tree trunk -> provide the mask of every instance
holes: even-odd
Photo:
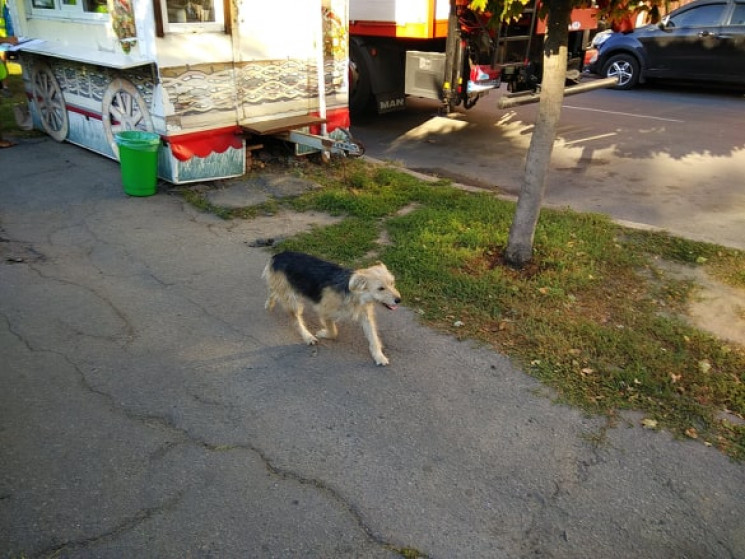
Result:
[[[506,263],[520,269],[531,260],[533,252],[534,235],[544,197],[551,155],[558,125],[564,96],[568,51],[568,31],[572,7],[570,0],[559,0],[551,3],[551,9],[548,19],[547,33],[544,45],[544,62],[538,114],[527,155],[525,173],[518,199],[515,215],[510,230],[505,256]]]

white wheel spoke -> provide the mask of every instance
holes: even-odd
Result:
[[[67,137],[69,124],[66,106],[62,91],[50,67],[42,63],[32,69],[33,97],[32,101],[36,106],[44,130],[57,141],[64,141]]]
[[[123,120],[123,116],[122,114],[116,106],[112,105],[109,110],[110,116],[113,117],[112,122],[116,122],[121,123]]]
[[[139,90],[130,82],[122,78],[118,78],[112,81],[104,95],[102,107],[104,130],[114,153],[118,156],[118,148],[114,138],[117,132],[135,130],[152,131],[153,127],[147,105]]]

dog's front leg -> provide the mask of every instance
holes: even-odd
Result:
[[[321,323],[322,329],[316,332],[316,337],[320,338],[331,339],[335,339],[338,334],[338,330],[337,325],[335,321],[319,315],[319,318]]]
[[[374,311],[372,305],[368,305],[360,319],[363,331],[369,343],[369,350],[376,364],[380,366],[385,366],[389,364],[389,359],[382,353],[382,346],[378,335]]]
[[[304,342],[308,345],[312,345],[317,344],[318,340],[308,329],[303,319],[302,312],[303,314],[303,306],[298,304],[292,311],[292,314],[295,319],[296,325],[299,332]]]

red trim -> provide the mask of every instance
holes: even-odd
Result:
[[[82,115],[88,118],[92,118],[98,120],[103,120],[101,114],[93,112],[88,109],[83,108],[75,105],[67,104],[66,106],[68,111],[77,113]]]
[[[71,104],[66,102],[66,108],[68,112],[72,112],[80,114],[88,118],[92,118],[98,120],[102,120],[102,116],[100,113],[94,112],[88,109]],[[30,92],[26,92],[26,96],[30,103],[33,101],[33,96]]]
[[[228,148],[243,149],[242,129],[236,125],[224,128],[173,136],[168,136],[166,139],[175,158],[181,161],[186,161],[194,157],[204,158],[214,153],[224,153]]]
[[[334,109],[327,111],[326,118],[326,124],[327,132],[331,132],[337,128],[350,128],[350,120],[349,111],[346,107],[344,108]],[[321,127],[317,125],[310,127],[310,133],[313,134],[319,135],[321,131]],[[321,116],[317,113],[311,113],[311,116]]]
[[[186,161],[195,156],[203,158],[213,153],[224,153],[228,148],[243,149],[242,129],[238,126],[230,126],[211,130],[168,136],[163,136],[170,145],[172,154],[180,161]],[[87,109],[68,103],[66,107],[67,111],[83,115],[85,117],[103,121],[102,114],[93,112]],[[328,130],[341,126],[349,127],[349,119],[348,112],[346,112],[346,125],[336,124]],[[33,96],[27,92],[27,96],[30,101]]]
[[[396,30],[397,30],[395,22],[352,21],[351,21],[350,20],[349,27],[350,35],[370,36],[379,37],[397,37]]]

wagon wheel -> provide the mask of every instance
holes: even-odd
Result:
[[[65,101],[60,86],[51,69],[47,64],[39,63],[32,68],[32,100],[35,105],[43,127],[47,134],[57,141],[62,142],[67,138],[69,130],[69,120]]]
[[[110,83],[103,97],[102,104],[102,117],[104,130],[107,139],[115,155],[118,159],[118,148],[114,137],[117,132],[135,130],[153,132],[152,120],[144,98],[134,85],[128,80],[117,78]]]

